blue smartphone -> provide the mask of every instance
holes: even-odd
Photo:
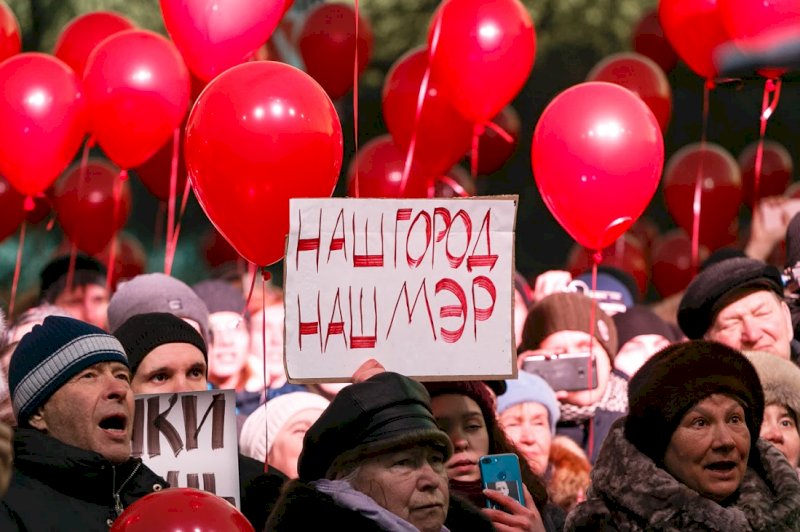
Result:
[[[483,487],[497,491],[515,499],[524,506],[525,502],[518,455],[511,453],[505,453],[482,456],[479,460],[479,466]],[[493,502],[487,499],[487,507],[506,510]]]

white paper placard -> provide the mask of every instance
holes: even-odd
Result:
[[[231,390],[209,390],[197,392],[136,395],[135,400],[134,425],[132,440],[132,456],[141,458],[146,465],[169,482],[171,487],[190,487],[212,492],[240,508],[237,429],[235,411],[235,392]]]
[[[513,331],[513,310],[514,232],[517,196],[461,199],[294,199],[290,200],[290,226],[285,263],[285,361],[288,378],[294,382],[346,381],[367,358],[375,358],[389,370],[422,379],[473,378],[508,378],[516,375],[516,349]]]

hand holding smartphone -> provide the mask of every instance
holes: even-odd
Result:
[[[482,456],[479,460],[479,466],[483,488],[492,489],[517,500],[524,507],[525,502],[518,455],[511,453]],[[504,510],[491,501],[487,500],[487,507]]]

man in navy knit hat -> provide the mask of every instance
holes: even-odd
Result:
[[[0,504],[0,530],[106,530],[126,507],[148,493],[167,487],[165,482],[137,459],[130,458],[133,415],[133,396],[130,386],[130,371],[126,355],[119,341],[95,326],[71,318],[51,316],[22,338],[11,360],[9,370],[9,386],[18,426],[14,439],[14,474],[7,494]]]

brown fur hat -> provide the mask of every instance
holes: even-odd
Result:
[[[746,352],[745,355],[755,368],[761,382],[765,398],[765,405],[778,404],[786,407],[792,411],[796,419],[800,419],[800,368],[791,362],[771,353],[759,352]]]
[[[555,436],[552,441],[550,452],[550,461],[552,472],[547,487],[552,501],[568,513],[573,508],[584,498],[585,493],[589,486],[591,466],[584,452],[573,440],[565,436]]]

